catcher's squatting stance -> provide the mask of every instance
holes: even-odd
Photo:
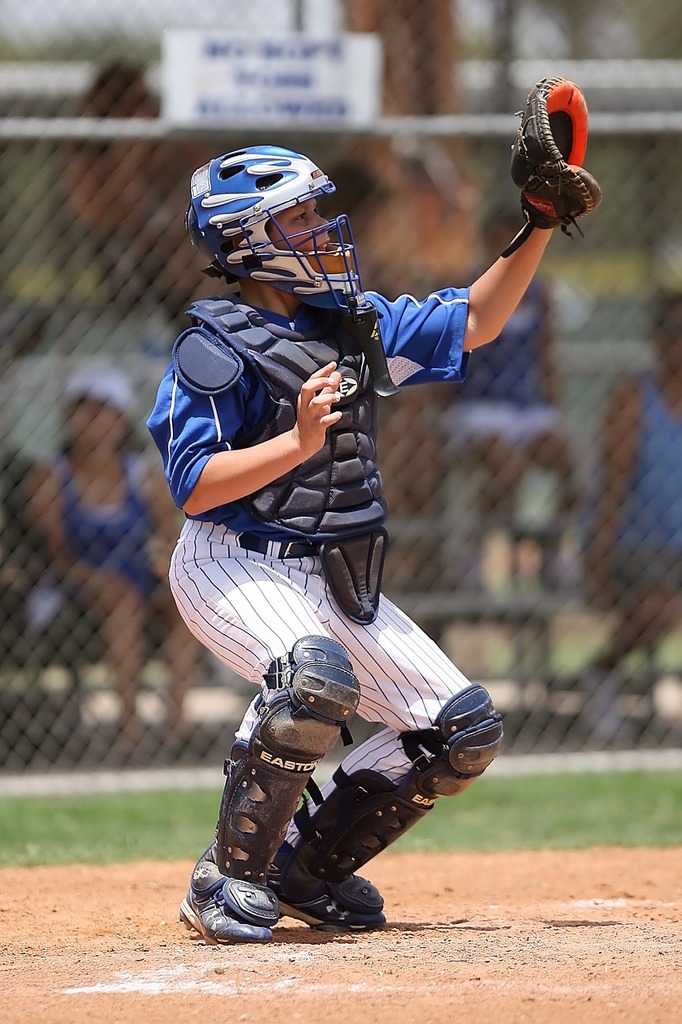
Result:
[[[170,568],[171,589],[188,627],[223,663],[259,686],[224,766],[226,776],[214,840],[197,861],[179,919],[210,943],[268,941],[281,914],[296,917],[316,927],[363,931],[384,925],[383,900],[374,885],[354,873],[429,812],[437,797],[459,794],[484,772],[501,746],[502,723],[484,687],[469,682],[431,639],[381,593],[386,510],[376,458],[376,397],[416,383],[464,380],[469,351],[493,340],[523,295],[550,238],[549,230],[590,212],[600,199],[598,185],[580,166],[587,132],[586,111],[578,88],[555,80],[532,89],[512,154],[512,175],[521,188],[526,226],[506,252],[467,289],[445,288],[420,300],[405,294],[393,302],[374,292],[363,293],[350,224],[344,215],[325,221],[317,210],[317,199],[335,190],[325,173],[304,156],[279,147],[255,146],[211,160],[192,175],[187,224],[192,242],[209,264],[207,271],[239,292],[193,304],[190,326],[177,340],[148,425],[162,455],[171,493],[187,516]],[[320,791],[310,776],[356,714],[385,727],[349,753]]]

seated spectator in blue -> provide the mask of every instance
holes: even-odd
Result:
[[[176,538],[177,520],[155,466],[131,445],[135,398],[127,377],[113,366],[87,365],[75,373],[66,385],[62,452],[53,462],[35,468],[29,484],[29,511],[36,526],[43,533],[59,579],[66,591],[86,598],[100,620],[107,660],[115,677],[121,708],[121,736],[125,752],[135,753],[144,737],[136,700],[145,659],[149,612],[158,612],[164,620],[163,655],[170,677],[165,735],[168,741],[180,741],[185,732],[182,703],[193,680],[199,647],[178,615],[166,581],[168,560]]]
[[[586,725],[592,735],[603,741],[627,739],[633,729],[618,706],[618,697],[626,683],[625,657],[642,648],[652,648],[682,621],[682,349],[682,293],[656,296],[652,337],[655,354],[655,367],[650,373],[627,376],[614,386],[599,436],[601,444],[601,470],[596,511],[586,558],[586,585],[596,606],[610,613],[614,626],[598,659],[585,674],[583,682],[587,697],[585,712]]]
[[[553,474],[557,482],[557,515],[564,520],[576,512],[579,495],[572,438],[560,408],[560,391],[556,359],[553,314],[549,290],[537,274],[514,312],[505,325],[495,344],[482,347],[471,355],[466,386],[455,391],[448,419],[451,439],[475,467],[484,469],[478,501],[478,527],[482,534],[486,528],[509,524],[514,520],[519,487],[529,469],[534,467]],[[487,261],[496,258],[520,226],[517,213],[497,212],[492,217],[485,238]],[[474,561],[472,582],[477,581],[479,563]]]

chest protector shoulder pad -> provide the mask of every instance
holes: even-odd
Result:
[[[220,337],[201,326],[194,326],[185,331],[178,338],[174,346],[172,356],[174,371],[183,384],[195,392],[206,395],[216,395],[228,390],[243,373],[244,365],[238,354],[224,343]]]

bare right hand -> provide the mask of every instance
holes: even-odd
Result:
[[[336,368],[336,362],[331,362],[314,372],[302,386],[297,403],[297,421],[292,432],[302,452],[304,458],[307,458],[324,446],[327,429],[338,421],[342,415],[342,411],[332,411],[332,406],[339,401],[341,396],[339,390],[341,375]]]

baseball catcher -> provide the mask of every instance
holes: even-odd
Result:
[[[602,197],[600,186],[592,175],[582,166],[586,153],[588,134],[588,111],[584,95],[576,84],[563,78],[542,79],[530,89],[512,149],[511,174],[513,181],[521,190],[521,207],[527,223],[502,255],[507,256],[522,244],[534,228],[547,229],[558,227],[566,234],[570,234],[569,228],[580,218],[592,213],[600,204]]]
[[[161,454],[171,494],[187,517],[170,566],[170,587],[188,629],[221,661],[254,684],[255,695],[230,747],[214,837],[194,866],[179,920],[208,943],[266,942],[281,916],[295,917],[316,928],[363,932],[385,924],[382,894],[358,871],[430,812],[437,800],[457,797],[491,765],[502,743],[503,724],[485,687],[469,681],[442,650],[382,593],[387,507],[377,455],[378,403],[403,386],[464,381],[469,352],[493,341],[522,298],[549,242],[551,231],[531,231],[522,251],[497,260],[467,288],[444,287],[420,300],[406,294],[394,299],[363,288],[349,217],[325,217],[323,203],[336,186],[311,158],[278,146],[258,145],[217,156],[192,174],[187,224],[191,241],[222,287],[221,295],[192,304],[188,329],[179,336],[147,424]],[[526,128],[518,143],[528,224],[545,228],[569,224],[596,206],[596,182],[558,156],[545,155],[539,130]],[[320,791],[311,776],[339,738],[346,740],[354,713],[383,727],[349,752]],[[581,153],[580,131],[569,115],[570,141],[561,143],[573,161]]]

